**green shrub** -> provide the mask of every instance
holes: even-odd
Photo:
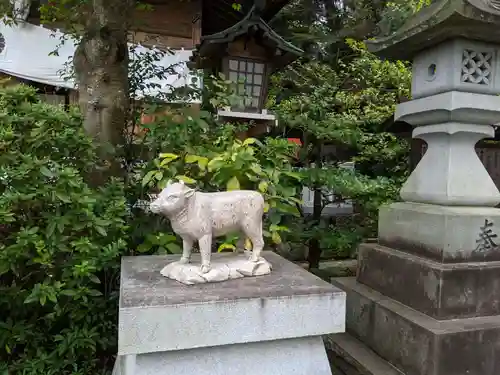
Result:
[[[115,345],[117,298],[115,290],[118,282],[119,258],[127,246],[127,210],[123,187],[116,180],[95,189],[86,182],[86,175],[99,164],[91,141],[83,133],[81,119],[77,113],[67,113],[63,109],[42,103],[38,100],[34,89],[24,86],[0,88],[0,373],[35,375],[68,374],[96,374],[109,365],[116,350]]]
[[[280,243],[282,233],[288,230],[282,223],[284,216],[299,215],[296,205],[301,203],[298,198],[301,190],[300,176],[292,165],[297,146],[289,143],[286,139],[277,139],[267,136],[263,141],[253,138],[239,140],[238,133],[246,130],[249,125],[232,124],[223,122],[210,113],[203,111],[196,113],[183,108],[169,110],[169,114],[160,116],[153,122],[147,125],[148,132],[141,142],[151,153],[151,159],[139,165],[138,171],[132,174],[137,182],[130,184],[137,189],[142,184],[146,189],[140,192],[144,200],[146,191],[157,191],[165,186],[169,180],[182,180],[193,187],[205,192],[244,189],[257,190],[262,193],[266,201],[267,213],[264,222],[264,234],[268,245]],[[139,253],[169,253],[181,251],[179,239],[174,245],[175,237],[166,221],[161,228],[150,222],[147,228],[157,227],[157,233],[146,235],[146,241],[137,244]],[[238,235],[230,235],[213,243],[220,250],[233,249],[238,239]],[[139,214],[133,219],[139,223],[133,227],[138,228],[148,223],[147,219],[139,221],[139,217],[144,215]]]

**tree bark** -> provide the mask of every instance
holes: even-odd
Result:
[[[90,4],[89,13],[85,15],[85,29],[82,39],[75,52],[74,59],[75,74],[79,93],[79,104],[84,117],[84,130],[99,143],[103,158],[109,155],[109,146],[122,145],[124,132],[129,112],[128,56],[127,34],[131,11],[135,0],[91,0]]]

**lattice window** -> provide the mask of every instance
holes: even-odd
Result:
[[[262,96],[264,91],[265,64],[260,62],[240,59],[230,59],[228,63],[229,73],[229,79],[234,82],[237,82],[237,94],[243,97],[243,103],[244,109],[256,110],[260,109]]]
[[[463,53],[461,80],[462,82],[486,85],[490,84],[492,74],[491,69],[493,56],[491,52],[479,52],[466,49]]]

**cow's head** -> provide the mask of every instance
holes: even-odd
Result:
[[[170,183],[158,194],[155,200],[151,202],[150,207],[150,211],[154,213],[160,213],[165,215],[169,215],[177,212],[184,208],[187,203],[188,198],[189,198],[194,194],[195,190],[190,188],[185,185],[183,181],[178,182]]]

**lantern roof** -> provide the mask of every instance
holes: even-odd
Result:
[[[262,17],[262,13],[265,8],[265,1],[256,1],[251,9],[243,19],[232,26],[222,31],[210,35],[206,35],[202,37],[193,54],[191,61],[196,68],[205,68],[204,60],[216,57],[220,57],[224,55],[228,44],[245,35],[252,36],[261,45],[274,51],[275,55],[272,58],[272,66],[273,70],[277,70],[290,63],[302,55],[303,51],[289,42],[285,40],[278,34],[266,23]]]
[[[201,13],[202,25],[202,35],[208,35],[216,33],[226,29],[237,23],[245,17],[255,3],[255,0],[239,0],[235,1],[221,0],[205,0],[201,1],[202,7]],[[289,4],[292,0],[266,0],[262,13],[262,17],[267,23],[285,6]],[[155,1],[165,1],[163,0],[148,0],[148,2]],[[241,8],[233,6],[236,2]]]
[[[386,37],[367,41],[368,50],[383,58],[403,60],[410,60],[422,51],[430,48],[451,39],[461,38],[485,42],[500,43],[500,0],[438,0],[418,12],[393,34]]]

